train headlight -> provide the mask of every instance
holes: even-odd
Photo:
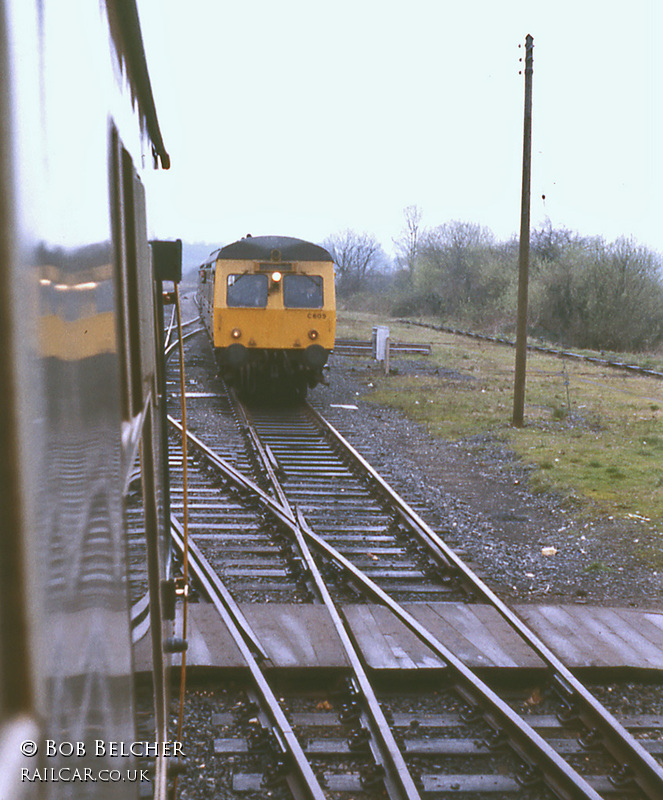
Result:
[[[317,339],[319,335],[317,331],[315,330],[310,330],[308,334],[309,339],[313,341],[317,340]]]
[[[242,337],[241,336],[241,330],[238,328],[234,328],[231,332],[231,336],[233,339],[237,340]]]
[[[274,283],[276,283],[280,282],[282,278],[282,274],[278,271],[274,271],[271,276]]]

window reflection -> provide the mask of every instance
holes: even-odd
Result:
[[[283,288],[284,306],[290,308],[322,308],[323,304],[323,277],[318,275],[285,275],[283,283]]]
[[[263,274],[246,274],[228,274],[227,283],[227,307],[246,307],[255,308],[266,307],[268,295],[268,276]]]

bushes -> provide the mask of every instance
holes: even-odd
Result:
[[[565,229],[555,230],[548,222],[532,233],[530,251],[529,327],[531,333],[564,345],[593,349],[641,351],[663,342],[663,281],[660,256],[628,239],[621,239],[607,245],[601,238],[585,238]],[[514,240],[505,243],[497,242],[489,230],[480,226],[456,221],[424,232],[413,277],[396,296],[393,308],[394,315],[434,315],[447,322],[507,333],[513,330],[515,321],[518,262],[518,243]]]
[[[554,259],[541,259],[536,279],[540,286],[530,317],[533,332],[553,339],[563,344],[592,349],[641,351],[659,344],[663,339],[663,284],[658,256],[628,239],[621,239],[608,245],[600,238],[569,242]]]
[[[402,306],[414,307],[420,298],[419,313],[440,315],[443,319],[452,320],[459,324],[493,328],[507,322],[515,308],[515,295],[514,250],[513,243],[499,243],[488,229],[474,224],[454,221],[425,232],[422,238],[411,293]]]
[[[494,333],[511,334],[515,329],[518,270],[518,241],[498,242],[490,230],[474,223],[455,221],[420,232],[418,211],[415,207],[408,210],[415,222],[395,243],[401,254],[401,270],[388,272],[386,256],[373,236],[346,231],[325,241],[337,264],[337,292],[348,308],[370,308],[397,316],[432,316],[444,323]],[[627,238],[608,244],[601,238],[584,238],[566,229],[554,229],[549,221],[532,233],[530,243],[529,333],[566,346],[603,350],[636,352],[657,347],[663,340],[663,281],[661,257]]]

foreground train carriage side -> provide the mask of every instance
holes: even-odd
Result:
[[[0,0],[0,528],[0,797],[127,798],[166,796],[166,761],[157,757],[150,788],[129,772],[136,760],[112,755],[110,746],[100,753],[94,742],[133,742],[136,738],[130,595],[127,576],[127,526],[124,507],[127,489],[137,478],[141,486],[147,593],[137,605],[150,611],[156,739],[168,739],[164,643],[172,628],[162,612],[162,588],[170,586],[166,452],[162,425],[163,399],[160,350],[160,283],[154,280],[147,234],[143,166],[169,166],[154,107],[135,0],[70,0]]]
[[[213,345],[222,374],[242,391],[252,394],[280,387],[302,394],[323,380],[323,368],[334,345],[336,315],[333,260],[324,248],[295,237],[248,237],[215,251],[199,269],[198,300],[202,318]]]

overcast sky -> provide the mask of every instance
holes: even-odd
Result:
[[[628,235],[663,253],[663,163],[660,152],[663,131],[662,60],[653,43],[663,37],[659,0],[526,0],[336,0],[332,3],[313,0],[148,0],[140,5],[146,49],[164,140],[172,158],[172,169],[149,178],[151,216],[156,235],[222,244],[249,233],[290,235],[318,241],[346,227],[375,234],[388,251],[403,225],[403,207],[418,204],[428,227],[456,219],[487,225],[499,238],[510,238],[519,228],[524,79],[519,73],[526,34],[534,36],[532,226],[544,221],[609,240]]]

